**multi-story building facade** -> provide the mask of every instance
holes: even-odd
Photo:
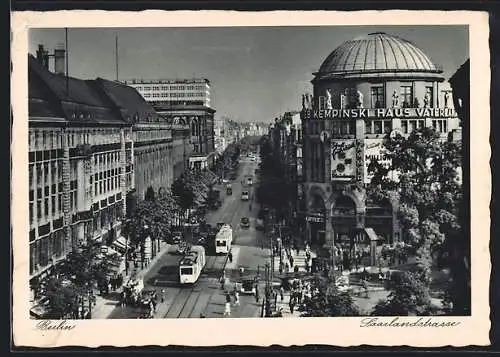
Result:
[[[94,239],[108,244],[120,235],[121,223],[126,211],[126,196],[134,187],[132,124],[129,117],[107,97],[106,80],[84,81],[49,72],[44,61],[29,55],[29,182],[30,278],[41,277],[65,257],[67,253],[85,241]],[[134,113],[136,108],[128,107]]]
[[[208,79],[193,78],[195,79],[161,79],[151,80],[137,79],[125,80],[124,83],[136,89],[144,98],[148,102],[152,104],[157,104],[166,105],[164,104],[176,105],[191,104],[211,107],[210,99],[211,85]]]
[[[276,151],[277,159],[284,164],[284,172],[285,182],[288,188],[288,202],[289,204],[287,218],[287,224],[296,232],[300,234],[302,226],[298,225],[297,217],[299,212],[305,212],[304,204],[305,202],[303,193],[300,189],[302,188],[302,139],[302,124],[299,111],[287,112],[275,121],[272,132],[273,144]]]
[[[133,88],[124,84],[103,79],[83,80],[64,76],[64,54],[55,56],[54,73],[49,70],[49,55],[42,45],[37,52],[37,58],[29,55],[29,211],[30,237],[30,277],[33,283],[42,278],[73,249],[86,241],[94,239],[123,253],[127,240],[121,236],[122,221],[128,213],[130,199],[142,200],[149,186],[157,193],[160,188],[170,189],[172,183],[188,166],[192,146],[191,127],[188,121],[181,118],[164,118]]]
[[[304,177],[303,191],[306,199],[306,211],[303,218],[305,222],[307,239],[319,245],[361,239],[358,233],[369,227],[388,244],[403,239],[396,215],[398,202],[375,202],[366,195],[366,185],[372,180],[367,167],[372,159],[387,164],[381,154],[382,140],[388,134],[407,135],[417,128],[432,127],[441,134],[442,140],[447,140],[450,133],[459,131],[459,122],[453,107],[451,92],[445,84],[442,72],[417,46],[403,39],[383,33],[372,33],[343,43],[326,58],[313,79],[314,95],[303,95],[301,116],[303,129]]]

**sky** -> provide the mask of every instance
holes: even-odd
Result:
[[[436,64],[443,67],[444,76],[447,80],[469,57],[468,28],[464,26],[348,26],[280,27],[137,28],[68,28],[68,67],[70,76],[83,79],[93,79],[99,77],[111,80],[116,80],[115,51],[115,36],[118,36],[119,80],[136,78],[155,79],[204,77],[212,82],[211,104],[216,110],[216,117],[225,116],[239,122],[271,122],[286,111],[300,109],[302,93],[312,92],[311,80],[325,58],[337,47],[346,41],[373,32],[383,32],[401,37],[415,44]],[[29,35],[29,52],[34,55],[39,43],[51,52],[56,46],[65,43],[65,29],[31,29]]]

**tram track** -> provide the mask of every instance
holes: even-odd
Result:
[[[183,318],[198,317],[206,309],[218,287],[218,277],[214,277],[212,273],[216,271],[217,275],[222,275],[222,272],[227,261],[227,256],[209,256],[206,264],[197,282],[190,286],[180,286],[178,292],[175,296],[164,318]],[[209,294],[203,294],[203,291],[212,290]],[[198,313],[194,316],[195,309]],[[203,302],[200,306],[199,302]]]

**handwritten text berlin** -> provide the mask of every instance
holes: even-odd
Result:
[[[305,118],[314,119],[321,119],[366,118],[379,118],[383,119],[396,118],[425,117],[432,118],[447,118],[456,116],[456,112],[451,108],[378,108],[376,109],[360,108],[358,109],[340,109],[306,110],[305,113]]]

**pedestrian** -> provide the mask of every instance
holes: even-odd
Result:
[[[108,290],[107,289],[107,294],[108,294],[112,291],[112,287],[111,282],[108,282],[107,288]]]
[[[280,288],[280,298],[282,302],[284,299],[284,289],[282,285]]]
[[[235,290],[234,295],[235,300],[234,302],[234,306],[240,306],[239,294],[237,290]]]
[[[259,291],[258,286],[259,285],[255,284],[255,299],[258,304],[260,300],[260,298]]]
[[[226,303],[230,303],[231,301],[231,297],[229,292],[227,290],[225,293]]]
[[[240,266],[239,270],[240,274],[240,277],[243,277],[244,273],[244,269],[245,270],[243,266]]]
[[[165,300],[165,290],[163,289],[161,289],[161,302],[163,303]]]
[[[233,257],[231,250],[228,254],[228,259],[230,263],[232,263]]]
[[[289,306],[291,315],[292,313],[293,315],[295,304],[295,303],[294,299],[290,299]]]
[[[231,312],[231,307],[230,302],[226,302],[225,306],[224,315],[225,316],[230,316]]]
[[[294,259],[292,255],[290,253],[289,258],[290,266],[294,267],[292,266],[294,266],[293,262],[294,264]]]
[[[224,290],[225,288],[225,283],[226,277],[225,279],[225,274],[223,274],[220,279],[220,281],[221,289]]]

